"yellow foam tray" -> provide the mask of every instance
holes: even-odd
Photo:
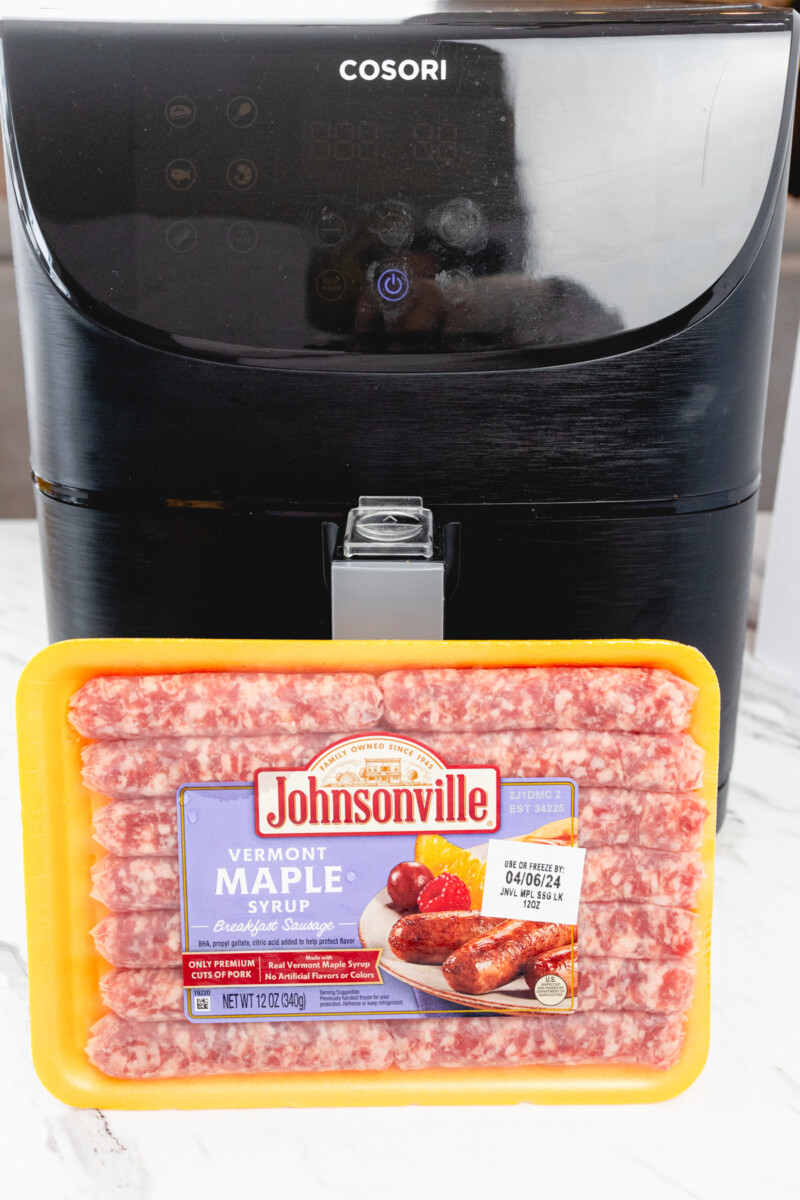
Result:
[[[414,1104],[633,1103],[659,1101],[678,1095],[698,1077],[706,1059],[709,1036],[709,969],[720,692],[711,666],[697,650],[676,643],[653,640],[522,641],[289,641],[158,639],[83,639],[54,644],[37,655],[22,672],[17,704],[24,843],[33,1058],[40,1079],[57,1098],[74,1106],[121,1109],[359,1106]],[[634,1066],[532,1067],[445,1070],[238,1075],[138,1081],[108,1078],[91,1065],[84,1051],[91,1026],[103,1013],[98,980],[110,967],[96,952],[89,932],[107,911],[89,896],[91,866],[105,854],[92,839],[92,812],[106,801],[82,786],[80,750],[86,743],[67,722],[69,698],[95,675],[234,670],[299,671],[363,670],[377,673],[400,667],[481,667],[553,665],[648,666],[667,668],[700,688],[689,731],[707,754],[702,796],[709,810],[701,850],[706,876],[698,894],[697,917],[700,933],[697,980],[682,1057],[667,1071]]]

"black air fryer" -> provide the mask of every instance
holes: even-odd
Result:
[[[446,638],[663,637],[697,645],[717,669],[723,693],[722,808],[731,759],[757,493],[763,416],[781,240],[798,37],[791,12],[745,7],[572,13],[441,13],[386,25],[211,27],[6,22],[3,28],[4,120],[35,481],[52,637],[139,635],[312,638],[331,636],[332,589],[344,607],[382,577],[360,628],[370,634],[391,596],[437,594]]]

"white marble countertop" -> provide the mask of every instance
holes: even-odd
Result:
[[[493,1195],[570,1200],[574,1197],[725,1200],[753,1196],[781,1200],[800,1196],[800,1038],[795,1007],[800,989],[800,862],[800,690],[747,659],[729,814],[718,843],[713,943],[712,1039],[709,1061],[699,1080],[684,1095],[660,1105],[617,1107],[514,1107],[170,1112],[105,1112],[71,1109],[50,1096],[33,1073],[29,1048],[20,814],[13,709],[14,688],[23,665],[46,641],[35,523],[0,520],[0,1061],[0,1143],[6,1195],[61,1200],[102,1200],[114,1196],[161,1200],[243,1195],[317,1197],[333,1200],[408,1200],[421,1194],[443,1200]]]

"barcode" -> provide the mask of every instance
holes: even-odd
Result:
[[[196,1012],[205,1012],[210,1011],[210,998],[206,996],[195,996],[194,1001],[194,1007]]]

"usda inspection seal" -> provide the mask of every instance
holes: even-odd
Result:
[[[562,978],[554,974],[548,974],[541,977],[536,983],[534,989],[535,998],[542,1004],[548,1006],[554,1006],[560,1003],[567,997],[567,985]]]

